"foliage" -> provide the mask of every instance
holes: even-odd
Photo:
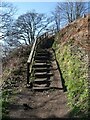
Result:
[[[74,41],[73,40],[69,40],[66,44],[62,45],[63,44],[57,44],[56,40],[53,46],[53,47],[56,51],[56,57],[60,66],[60,68],[62,72],[63,77],[65,81],[65,85],[67,86],[67,90],[68,104],[73,110],[74,108],[74,113],[75,115],[80,112],[83,111],[84,113],[88,112],[88,79],[87,81],[88,77],[88,68],[87,64],[88,58],[85,56],[87,56],[85,51],[81,48],[76,45],[74,45]]]
[[[0,99],[0,106],[1,108],[0,109],[2,113],[2,117],[3,117],[7,116],[5,115],[8,114],[8,110],[5,109],[8,107],[9,103],[8,99],[9,97],[10,92],[7,90],[3,91],[2,92],[2,97]]]

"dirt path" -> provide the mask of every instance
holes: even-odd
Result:
[[[54,74],[53,78],[52,76],[51,89],[49,90],[41,92],[35,91],[34,91],[28,88],[26,88],[26,81],[22,83],[20,87],[18,88],[18,92],[15,93],[17,94],[12,95],[10,99],[11,103],[9,106],[9,114],[8,114],[10,118],[30,118],[30,120],[34,118],[34,120],[38,118],[63,118],[67,117],[68,111],[69,113],[69,108],[67,106],[66,101],[67,101],[66,97],[66,93],[64,92],[63,91],[62,83],[61,82],[61,78],[59,72],[58,67],[55,60],[53,60],[52,63],[52,71]]]

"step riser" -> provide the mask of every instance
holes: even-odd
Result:
[[[47,56],[43,55],[36,55],[35,58],[48,58],[49,60],[50,56],[45,55]]]
[[[43,67],[49,68],[52,66],[50,65],[33,65],[33,68],[45,68]]]
[[[37,58],[42,59],[49,59],[49,57],[45,56],[35,56],[35,59],[39,59]]]
[[[33,88],[34,87],[46,87],[48,85],[46,84],[34,84]]]
[[[50,56],[50,54],[48,53],[41,52],[43,53],[38,52],[37,54],[36,52],[36,55],[45,56]]]
[[[46,78],[48,76],[46,75],[35,75],[36,78]]]
[[[45,90],[45,91],[50,89],[50,87],[45,87],[41,88],[37,87],[39,88],[33,87],[34,92],[35,91],[37,91],[41,92]]]
[[[46,49],[41,49],[43,48],[39,49],[39,48],[35,51],[38,52],[48,52],[48,50]]]
[[[44,51],[40,51],[36,52],[36,54],[40,54],[45,55],[43,54],[47,55],[51,55],[51,53]]]
[[[46,78],[52,76],[52,74],[47,74],[43,75],[35,75],[36,78]]]
[[[35,56],[35,60],[50,60],[47,58],[39,58],[41,57],[37,58]]]
[[[46,50],[37,50],[36,53],[48,53],[48,54],[50,53]]]
[[[35,56],[39,55],[40,56],[50,56],[50,54],[42,52],[43,53],[36,53]]]
[[[39,57],[37,56],[42,57],[49,57],[51,55],[39,54],[34,55],[36,56]]]
[[[36,72],[48,72],[50,70],[44,69],[37,69],[39,70],[34,70],[34,74]]]
[[[43,60],[48,61],[52,60],[52,57],[43,57],[39,56],[41,57],[35,57],[34,60],[38,60],[43,61]]]
[[[34,83],[39,84],[49,84],[51,82],[49,81],[45,80],[47,81],[34,81]]]
[[[50,63],[50,61],[46,60],[35,60],[35,63],[43,63],[41,62],[46,63]]]

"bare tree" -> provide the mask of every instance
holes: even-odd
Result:
[[[15,14],[16,10],[16,8],[10,3],[2,2],[0,5],[0,9],[1,7],[0,12],[0,41],[2,44],[3,50],[3,54],[6,55],[10,50],[10,45],[8,44],[10,39],[9,37],[8,39],[8,31],[10,31],[12,27],[14,19],[13,21],[13,15]]]
[[[52,12],[53,18],[54,22],[55,20],[56,30],[59,31],[60,29],[60,25],[61,19],[59,10],[58,10],[56,7],[54,12]]]
[[[2,37],[1,35],[0,38],[3,38],[5,35],[7,31],[8,28],[9,30],[9,28],[12,24],[13,20],[13,16],[16,11],[16,8],[10,3],[2,2],[0,5],[0,9],[1,7],[0,12],[0,32],[2,33]]]
[[[62,23],[63,22],[65,21],[67,23],[73,22],[75,20],[83,16],[84,13],[85,15],[88,11],[88,3],[86,2],[61,2],[63,3],[59,2],[61,3],[57,3],[56,10],[54,12],[55,20],[57,20],[57,18],[60,22],[60,19]],[[59,13],[60,15],[61,16],[58,15]],[[57,9],[57,13],[56,11]]]
[[[50,22],[51,24],[51,19],[48,18],[43,14],[36,13],[34,10],[33,12],[29,12],[18,17],[18,18],[15,23],[15,26],[13,30],[13,37],[17,38],[17,39],[23,43],[23,42],[28,45],[29,44],[31,44],[34,40],[35,38],[39,36],[42,32],[42,31],[46,31],[45,30],[48,26]]]

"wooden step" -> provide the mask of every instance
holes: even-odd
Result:
[[[36,63],[38,62],[34,63],[34,66],[51,66],[51,64],[44,62]]]
[[[38,53],[42,54],[40,53],[45,54],[49,54],[49,52],[45,50],[43,51],[36,51],[36,55],[37,53],[40,54]]]
[[[36,74],[39,75],[45,75],[45,74],[49,75],[53,74],[51,72],[47,73],[49,72],[35,72],[35,76]]]
[[[43,84],[34,84],[33,87],[47,87],[47,83]]]
[[[48,58],[48,56],[35,56],[35,58]]]
[[[49,50],[45,49],[39,49],[39,48],[35,51],[38,52],[45,52],[46,51],[47,52]]]
[[[49,55],[51,53],[47,51],[36,51],[36,54],[42,54]]]
[[[49,56],[50,54],[46,52],[37,52],[36,55],[40,55],[41,56],[42,55]]]
[[[51,88],[49,87],[34,87],[31,89],[38,91],[49,90]]]
[[[35,75],[46,75],[48,73],[46,72],[36,72]]]
[[[35,75],[35,77],[41,78],[45,78],[49,76],[50,76],[54,75],[52,73],[42,72],[37,72],[33,75]]]
[[[38,54],[40,55],[35,55],[35,57],[47,58],[51,58],[50,57],[49,55],[41,54],[42,55]]]
[[[35,56],[35,58],[33,59],[38,60],[49,60],[49,58],[45,56],[41,57],[42,56]]]
[[[38,82],[41,81],[39,82],[47,81],[47,78],[41,78],[33,80],[36,82]]]
[[[45,84],[48,83],[46,84],[50,83],[51,80],[46,78],[38,78],[34,80],[34,83],[39,84]]]
[[[47,65],[47,63],[43,62],[39,63],[35,63],[34,65]]]
[[[47,66],[45,67],[37,67],[32,69],[35,71],[40,71],[38,70],[42,71],[46,71],[44,70],[50,71],[51,69],[51,67],[48,68]]]
[[[35,69],[34,67],[34,72],[46,72],[51,70],[46,67],[42,67],[40,68],[36,67]]]
[[[35,63],[33,66],[33,68],[39,68],[44,67],[42,68],[47,67],[48,68],[52,66],[50,64],[42,63]]]
[[[34,60],[36,64],[37,63],[50,63],[50,61],[48,60],[46,60],[42,59],[44,60]]]

